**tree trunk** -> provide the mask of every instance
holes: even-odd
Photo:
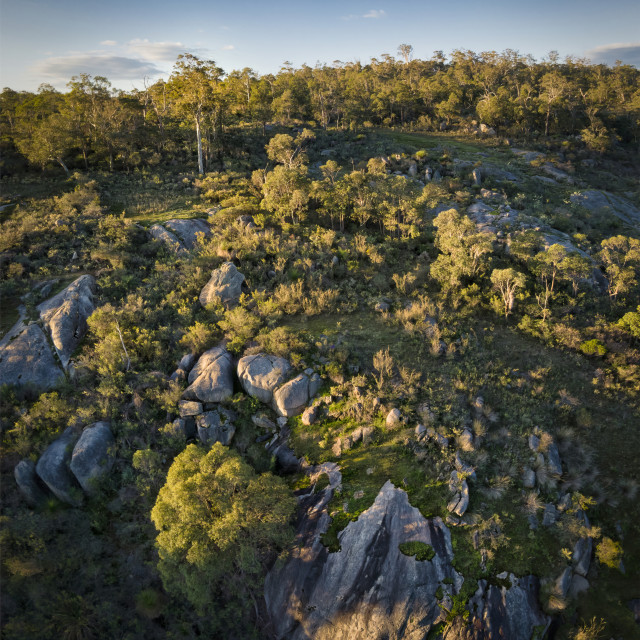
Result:
[[[59,157],[55,159],[57,160],[57,161],[62,167],[64,169],[67,176],[67,178],[70,174],[68,167],[66,165],[62,159],[62,158]]]
[[[201,136],[200,119],[197,115],[195,119],[196,125],[197,144],[198,160],[198,168],[200,174],[204,174],[203,159],[202,139]]]

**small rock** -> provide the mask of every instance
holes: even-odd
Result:
[[[539,448],[540,444],[540,440],[536,435],[532,434],[529,437],[528,441],[529,447],[533,452],[537,452]]]
[[[426,436],[427,429],[425,425],[421,424],[418,424],[415,429],[415,434],[418,440],[419,440]]]
[[[278,427],[281,429],[285,427],[287,424],[287,417],[278,417],[277,420]]]
[[[555,583],[555,594],[559,597],[565,599],[567,598],[571,584],[572,576],[572,572],[571,568],[567,567],[559,576]]]
[[[369,445],[372,441],[375,430],[374,427],[363,427],[362,430],[362,441],[364,445]]]
[[[580,575],[573,575],[570,586],[568,594],[573,599],[577,598],[583,592],[587,591],[590,585],[587,579]]]
[[[554,442],[547,448],[547,462],[549,470],[552,474],[557,475],[562,475],[562,467],[560,458],[557,446]]]
[[[536,475],[534,471],[528,467],[524,467],[522,474],[522,480],[524,488],[530,489],[535,487],[536,479]]]
[[[232,414],[224,409],[213,410],[197,415],[196,421],[198,438],[204,445],[211,445],[218,442],[225,446],[229,446],[236,430],[232,422]]]
[[[178,364],[178,368],[182,369],[187,372],[191,371],[196,361],[196,355],[191,353],[186,353],[180,360]]]
[[[555,507],[552,503],[545,504],[545,509],[543,515],[542,526],[548,527],[556,523],[557,517],[557,511]]]
[[[390,307],[390,305],[386,302],[381,301],[381,302],[376,303],[374,310],[381,313],[388,312]]]
[[[308,426],[312,425],[316,421],[317,417],[317,407],[310,406],[303,413],[301,419],[303,425]]]
[[[339,262],[339,260],[337,256],[333,256],[331,262],[332,266],[337,266]]]
[[[355,500],[360,499],[364,497],[364,491],[362,490],[358,490],[354,492],[353,497]]]
[[[227,308],[235,306],[238,302],[242,293],[242,286],[245,280],[244,275],[238,271],[233,263],[227,262],[217,269],[212,271],[211,277],[201,292],[199,298],[201,304],[204,308],[218,297]]]
[[[277,430],[276,429],[276,425],[266,414],[260,413],[262,414],[256,414],[251,417],[252,422],[257,426],[261,428],[273,431]]]
[[[473,181],[475,186],[480,186],[482,181],[482,177],[480,169],[476,168],[475,168],[472,173]]]
[[[40,458],[36,466],[36,473],[52,492],[62,501],[76,507],[81,506],[83,499],[82,492],[69,468],[73,447],[78,438],[76,431],[71,426],[65,430],[63,434],[49,445]]]
[[[115,461],[115,440],[108,422],[98,422],[85,428],[74,448],[70,463],[70,468],[81,486],[86,493],[90,494],[94,491],[96,482],[111,470]]]
[[[572,557],[575,572],[580,575],[586,577],[588,573],[590,565],[593,547],[593,543],[591,537],[584,537],[579,540],[574,547]]]

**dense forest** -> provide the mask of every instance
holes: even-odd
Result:
[[[446,640],[638,638],[640,554],[637,455],[640,447],[640,72],[635,67],[594,65],[582,60],[462,51],[418,61],[407,44],[399,46],[398,57],[296,69],[286,63],[277,75],[223,70],[188,53],[179,57],[170,78],[131,92],[114,90],[105,77],[74,76],[64,93],[44,84],[36,93],[2,90],[1,98],[0,369],[2,638],[259,638],[285,640],[424,638]]]

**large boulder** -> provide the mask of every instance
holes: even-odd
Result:
[[[87,319],[93,312],[95,308],[93,300],[96,284],[94,277],[90,275],[82,275],[62,291],[37,307],[43,324],[48,328],[54,345],[64,368],[67,368],[71,355],[80,343],[88,328]]]
[[[289,417],[297,415],[303,412],[309,400],[309,377],[303,373],[282,385],[273,393],[273,408],[280,416]]]
[[[65,378],[64,373],[56,361],[49,346],[45,335],[37,324],[32,324],[26,326],[22,325],[15,328],[0,341],[0,385],[5,384],[20,386],[25,385],[32,385],[41,389],[47,390],[56,386]]]
[[[149,233],[153,238],[158,240],[164,244],[171,251],[179,255],[186,253],[186,249],[176,235],[169,231],[159,224],[154,224],[149,229]]]
[[[196,247],[198,239],[198,234],[203,234],[206,238],[212,235],[210,227],[204,220],[198,219],[172,219],[165,222],[164,226],[176,235],[180,240],[182,244],[186,249],[191,250]]]
[[[406,493],[388,482],[382,487],[373,505],[338,534],[341,551],[330,554],[319,538],[327,529],[330,521],[327,506],[333,494],[334,482],[329,487],[302,499],[295,547],[286,561],[272,569],[265,581],[265,598],[276,638],[291,640],[345,640],[355,638],[378,640],[390,638],[424,638],[433,625],[444,618],[436,593],[444,587],[458,593],[464,579],[452,568],[453,553],[449,531],[440,518],[426,519],[410,504]],[[429,561],[419,561],[402,553],[398,545],[406,542],[421,542],[431,546],[436,555]]]
[[[36,468],[36,473],[58,499],[71,505],[77,507],[82,505],[83,497],[82,492],[70,470],[69,465],[71,459],[73,448],[78,438],[76,431],[69,426],[60,437],[52,442],[39,459]]]
[[[189,386],[185,391],[182,397],[207,403],[214,403],[221,402],[233,395],[233,364],[231,355],[224,347],[214,347],[203,354],[191,370],[188,377]]]
[[[14,476],[19,489],[26,500],[31,506],[36,506],[46,501],[47,497],[45,489],[41,484],[38,479],[33,461],[26,459],[19,462],[14,469]]]
[[[199,298],[200,302],[203,307],[211,303],[218,297],[226,307],[232,307],[238,302],[242,292],[242,286],[245,279],[243,274],[239,272],[233,263],[229,262],[223,264],[217,269],[213,270],[210,279],[201,291]]]
[[[274,390],[285,381],[287,376],[291,370],[291,365],[283,358],[276,356],[264,354],[258,354],[241,358],[238,363],[237,371],[240,382],[246,393],[268,405],[272,402]]]
[[[216,410],[204,412],[196,417],[197,434],[200,441],[204,444],[208,446],[218,442],[226,446],[230,444],[236,429],[232,422],[233,417],[232,413],[221,408]]]
[[[73,450],[70,464],[70,468],[84,491],[89,494],[94,491],[95,483],[97,481],[110,471],[113,466],[115,459],[114,451],[115,447],[115,440],[108,422],[101,421],[87,427],[83,431]]]

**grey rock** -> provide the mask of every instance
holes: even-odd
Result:
[[[425,170],[425,180],[426,182],[430,182],[432,179],[433,175],[433,171],[431,167],[427,167]]]
[[[453,581],[452,588],[457,593],[464,579],[451,567],[453,553],[449,531],[440,518],[426,519],[409,503],[406,493],[387,482],[382,488],[373,505],[338,534],[341,550],[330,554],[319,539],[330,523],[327,505],[333,494],[332,486],[303,498],[300,503],[301,510],[295,546],[285,563],[272,569],[265,581],[265,600],[276,638],[291,640],[343,640],[365,637],[369,640],[381,640],[385,638],[422,638],[439,617],[441,613],[435,593],[444,579]],[[437,555],[430,561],[419,561],[400,552],[399,544],[408,541],[420,541],[430,545]]]
[[[390,307],[390,306],[387,302],[381,301],[376,303],[374,310],[380,313],[388,312]]]
[[[180,360],[178,364],[178,368],[183,369],[186,373],[190,372],[196,362],[197,358],[195,354],[191,353],[186,353]]]
[[[320,390],[322,387],[323,381],[321,376],[317,373],[313,373],[310,377],[309,382],[309,399],[313,398]]]
[[[277,427],[275,423],[267,416],[264,414],[254,414],[251,419],[254,424],[259,427],[268,430],[275,431]]]
[[[20,321],[0,342],[0,385],[4,384],[20,386],[29,385],[45,390],[52,389],[65,379],[64,373],[54,358],[45,335],[37,324],[25,326]]]
[[[593,212],[607,212],[617,217],[626,223],[639,228],[640,226],[640,210],[627,200],[621,197],[612,194],[606,191],[590,190],[586,190],[579,193],[575,193],[570,196],[570,201],[574,204],[582,206]]]
[[[188,379],[190,386],[185,390],[183,397],[190,399],[196,399],[208,403],[222,402],[233,395],[233,364],[231,355],[224,347],[215,347],[203,353],[189,374]]]
[[[547,463],[549,470],[552,474],[558,475],[562,475],[562,467],[560,458],[557,446],[555,443],[551,443],[548,448],[546,454],[547,459]]]
[[[392,428],[399,424],[401,420],[401,412],[396,408],[392,408],[387,415],[385,422],[387,428]]]
[[[169,231],[159,224],[154,224],[149,229],[149,234],[155,239],[163,243],[169,250],[178,255],[182,255],[186,253],[186,249],[176,235]]]
[[[555,595],[561,598],[566,599],[568,595],[571,583],[572,577],[572,572],[571,568],[567,567],[560,575],[556,580],[554,587],[554,591]]]
[[[81,486],[86,493],[91,494],[94,490],[95,482],[107,474],[111,469],[115,461],[115,440],[108,422],[98,422],[85,428],[74,448],[70,463],[70,468]]]
[[[633,599],[628,602],[628,606],[634,616],[635,622],[640,625],[640,598],[636,598],[638,599]]]
[[[481,123],[479,126],[480,133],[481,133],[490,137],[495,137],[496,133],[495,129],[485,124]]]
[[[299,374],[298,376],[280,386],[273,394],[273,408],[280,416],[291,417],[299,414],[303,411],[307,404],[309,399],[309,378],[304,374]]]
[[[14,469],[14,477],[21,493],[29,505],[33,506],[37,506],[44,503],[47,499],[47,495],[45,489],[38,480],[36,473],[34,461],[26,459],[19,462]]]
[[[447,509],[451,512],[459,516],[463,516],[467,509],[469,504],[469,490],[467,481],[463,480],[460,483],[460,490],[447,505]]]
[[[466,428],[459,437],[458,441],[460,446],[466,451],[470,451],[475,448],[474,443],[474,438],[472,433]]]
[[[186,417],[195,416],[203,413],[202,403],[194,401],[181,400],[178,404],[178,406],[180,417]]]
[[[536,475],[534,471],[528,467],[524,467],[522,474],[522,481],[524,487],[530,489],[535,487],[536,479]]]
[[[589,570],[593,548],[593,543],[591,537],[585,537],[578,540],[573,549],[572,559],[575,573],[585,577],[587,576]]]
[[[460,452],[457,450],[455,458],[455,465],[457,470],[461,472],[468,477],[474,479],[476,478],[475,470],[473,466],[463,461],[460,456]]]
[[[479,186],[481,185],[482,181],[482,174],[480,169],[479,168],[475,168],[472,172],[472,176],[474,184],[474,185]]]
[[[241,358],[238,363],[237,371],[240,382],[245,392],[266,404],[270,404],[273,399],[273,391],[284,382],[291,369],[291,365],[283,358],[264,354],[258,354]]]
[[[419,440],[425,437],[426,435],[427,430],[426,426],[422,424],[418,424],[415,429],[415,434],[416,436]]]
[[[573,599],[577,598],[580,594],[588,590],[589,586],[590,586],[588,580],[584,577],[580,575],[573,575],[568,593],[569,597]]]
[[[511,150],[513,154],[521,158],[526,162],[531,162],[534,160],[544,157],[544,154],[539,152],[533,151],[523,150],[516,148],[511,147]]]
[[[277,423],[279,428],[282,429],[286,426],[287,422],[287,417],[278,417],[277,419]]]
[[[69,466],[74,445],[79,438],[74,428],[68,427],[61,436],[50,444],[39,459],[36,468],[36,473],[58,499],[73,506],[82,506],[83,498],[82,492],[70,470]]]
[[[538,598],[539,590],[539,580],[534,576],[517,577],[512,574],[507,574],[511,587],[490,585],[484,580],[478,580],[478,589],[469,602],[468,607],[470,614],[466,622],[460,617],[444,635],[444,640],[496,640],[504,638],[506,640],[530,640],[534,635],[534,631],[542,631],[540,637],[544,637],[551,621],[540,609]]]
[[[304,410],[301,419],[303,425],[308,426],[312,425],[317,419],[318,407],[311,406]]]
[[[280,444],[273,453],[278,467],[283,473],[297,473],[300,469],[300,461],[295,456],[294,451],[284,444]]]
[[[200,219],[173,219],[165,222],[164,226],[176,235],[187,250],[191,250],[195,248],[197,244],[198,234],[203,234],[206,238],[211,236],[211,229],[207,223]]]
[[[367,445],[372,442],[375,431],[374,427],[362,427],[361,436],[362,444]]]
[[[183,369],[182,368],[178,368],[173,372],[169,378],[172,381],[179,382],[183,382],[187,380],[187,376],[188,376],[187,372]]]
[[[557,511],[555,507],[551,502],[545,505],[542,523],[543,526],[548,527],[556,523],[557,517]]]
[[[212,411],[208,411],[197,416],[196,419],[197,435],[199,440],[204,444],[208,446],[218,442],[226,446],[230,445],[232,439],[235,434],[236,429],[232,421],[232,414],[226,410],[220,409]]]
[[[196,430],[195,421],[193,417],[187,417],[183,418],[178,418],[173,421],[172,425],[173,433],[176,435],[181,435],[186,439],[190,439],[195,437],[197,432]]]
[[[211,277],[200,293],[199,300],[203,308],[218,298],[222,301],[222,304],[229,308],[235,306],[238,302],[242,293],[242,286],[245,279],[243,274],[239,272],[233,263],[229,262],[223,264],[217,269],[213,270]]]
[[[537,452],[539,448],[540,444],[540,440],[536,435],[532,434],[531,434],[528,439],[528,443],[529,447],[533,452]]]
[[[331,260],[332,267],[338,265],[339,261],[339,259],[338,257],[334,255]]]
[[[93,295],[96,285],[94,277],[90,275],[82,275],[62,291],[37,307],[44,326],[48,328],[53,343],[64,369],[68,366],[71,355],[80,343],[88,328],[87,319],[94,311]]]

